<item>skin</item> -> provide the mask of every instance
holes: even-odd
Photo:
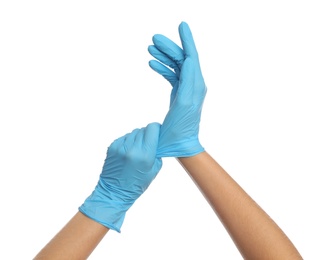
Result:
[[[160,125],[157,123],[151,123],[146,127],[134,129],[133,131],[115,140],[108,149],[106,158],[102,172],[95,190],[84,203],[90,210],[79,208],[80,211],[76,213],[73,217],[36,256],[33,260],[39,260],[46,259],[50,260],[61,259],[87,259],[109,230],[112,229],[119,231],[120,227],[118,222],[124,211],[128,209],[130,201],[133,202],[143,193],[159,171],[162,165],[161,159],[156,158],[156,154]]]
[[[303,259],[293,244],[281,229],[267,214],[213,158],[205,151],[192,156],[176,158],[189,175],[212,207],[223,225],[228,232],[244,259],[272,260],[281,259]],[[149,49],[153,56],[168,66],[176,70],[176,74],[153,60],[151,64],[152,68],[167,79],[173,86],[172,97],[172,112],[178,106],[187,106],[174,114],[179,120],[172,116],[170,124],[175,125],[187,120],[184,114],[180,120],[179,118],[183,111],[187,113],[191,104],[199,106],[189,117],[200,117],[201,105],[205,95],[206,89],[198,62],[198,55],[188,26],[183,22],[179,28],[184,51],[171,41],[159,35],[153,38],[155,45]],[[46,259],[50,260],[59,259],[86,259],[107,233],[109,229],[78,212],[69,222],[38,254],[34,259]],[[175,136],[174,130],[168,146],[174,141],[180,142],[180,136]],[[188,97],[196,98],[191,103],[186,101],[182,94],[186,92]],[[181,64],[185,64],[181,72],[181,78],[186,78],[180,82],[179,77]],[[177,94],[177,87],[182,90]],[[173,128],[166,128],[168,133]],[[177,101],[173,102],[176,95]],[[183,97],[181,101],[177,99]],[[185,137],[189,138],[190,134]]]
[[[230,235],[244,259],[303,259],[293,244],[281,229],[270,217],[240,186],[207,152],[203,152],[191,157],[176,158],[189,175],[207,200]],[[41,260],[46,259],[50,260],[63,259],[87,259],[99,243],[107,233],[109,229],[78,212],[64,227],[36,256],[33,260]]]
[[[293,244],[285,234],[279,227],[266,213],[239,185],[206,151],[192,157],[178,158],[179,162],[187,172],[207,200],[230,235],[244,259],[277,259],[281,260],[286,259],[303,259]]]
[[[107,233],[109,229],[106,227],[90,219],[80,212],[77,212],[73,217],[60,231],[33,259],[36,260],[50,260],[71,259],[75,260],[80,259],[87,259],[96,247]]]

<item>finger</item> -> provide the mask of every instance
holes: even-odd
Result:
[[[150,123],[145,127],[141,129],[138,133],[135,141],[135,145],[138,149],[139,161],[139,171],[146,174],[144,179],[147,179],[147,185],[143,186],[143,188],[145,191],[152,180],[153,180],[161,168],[162,166],[162,159],[156,157],[157,148],[158,144],[159,137],[159,133],[161,125],[158,123]]]
[[[157,49],[154,45],[150,45],[148,48],[149,53],[155,58],[164,64],[168,66],[176,71],[180,70],[179,69],[179,66],[175,61],[170,58],[164,53]]]
[[[160,125],[159,123],[150,123],[145,127],[141,128],[137,133],[134,142],[134,147],[137,152],[139,157],[143,157],[150,165],[151,166],[155,159],[156,153],[157,144],[158,144]]]
[[[158,50],[167,55],[170,59],[174,61],[180,66],[182,66],[185,56],[185,55],[182,49],[175,43],[166,37],[160,34],[155,34],[152,39],[155,46]]]
[[[181,98],[185,104],[192,101],[194,91],[195,71],[195,67],[191,58],[187,58],[184,63],[181,71],[180,84],[178,89],[177,90],[177,97]]]
[[[179,31],[180,37],[185,55],[190,57],[197,58],[198,58],[198,55],[194,40],[189,26],[186,22],[182,22],[179,26]]]
[[[123,143],[123,147],[126,153],[134,146],[135,139],[137,135],[140,130],[141,129],[137,128],[135,129],[130,133],[125,135],[124,141]]]
[[[150,155],[155,157],[159,139],[159,134],[161,126],[159,123],[151,123],[147,125],[147,126],[144,130],[143,143],[144,147],[146,147],[148,152],[150,152]]]
[[[124,137],[120,137],[116,139],[110,144],[109,148],[108,146],[107,154],[113,154],[117,152],[120,148],[124,142]]]
[[[173,87],[178,81],[178,75],[176,74],[168,68],[159,62],[155,60],[151,60],[150,62],[149,60],[149,66],[155,71],[159,74],[162,75]]]
[[[143,141],[145,129],[145,127],[143,127],[137,131],[136,136],[134,138],[134,146],[138,151],[140,153],[142,151]]]

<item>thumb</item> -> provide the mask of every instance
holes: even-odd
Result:
[[[152,154],[156,154],[156,150],[158,145],[160,129],[161,127],[160,123],[154,122],[152,123],[151,123],[146,126],[143,138],[143,145],[150,151],[154,153]]]

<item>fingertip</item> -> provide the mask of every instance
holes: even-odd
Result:
[[[164,75],[166,70],[166,66],[165,66],[160,62],[156,60],[150,60],[149,62],[149,66],[155,71],[162,75]]]
[[[183,30],[187,29],[190,30],[190,27],[189,26],[186,22],[182,21],[179,26],[179,30]]]
[[[150,54],[151,50],[154,46],[153,45],[149,45],[147,49]]]
[[[179,26],[180,27],[185,26],[189,27],[187,22],[183,21],[182,20]]]
[[[161,70],[157,70],[159,69],[157,68],[161,66],[159,65],[163,66],[161,63],[156,60],[149,60],[148,65],[149,63],[149,65],[153,70],[157,72]]]
[[[156,41],[163,37],[165,37],[161,34],[154,34],[152,38],[153,43],[155,44]]]
[[[169,39],[169,38],[162,34],[155,34],[152,39],[155,46],[160,49],[166,45],[168,46],[173,45],[175,44]]]
[[[197,51],[193,37],[192,33],[189,26],[186,22],[182,22],[179,27],[179,31],[180,37],[182,43],[183,49],[185,52],[187,56],[197,56]]]
[[[149,60],[149,62],[148,63],[151,68],[154,69],[154,65],[156,61],[154,60]]]

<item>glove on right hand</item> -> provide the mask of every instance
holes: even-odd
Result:
[[[192,156],[204,151],[204,149],[201,145],[198,138],[200,121],[203,102],[206,95],[207,89],[201,71],[198,55],[190,28],[187,23],[183,22],[179,25],[179,33],[183,48],[182,49],[172,41],[163,35],[157,34],[153,36],[153,41],[154,45],[149,46],[148,51],[156,59],[149,62],[150,67],[169,81],[173,88],[171,92],[170,103],[170,107],[168,112],[161,127],[157,155],[159,157],[187,157]]]
[[[124,220],[127,211],[148,187],[162,167],[162,160],[156,156],[160,126],[158,123],[152,123],[140,129],[135,129],[131,132],[117,139],[109,146],[103,168],[98,183],[93,192],[78,209],[84,214],[99,223],[109,228],[119,232]]]

